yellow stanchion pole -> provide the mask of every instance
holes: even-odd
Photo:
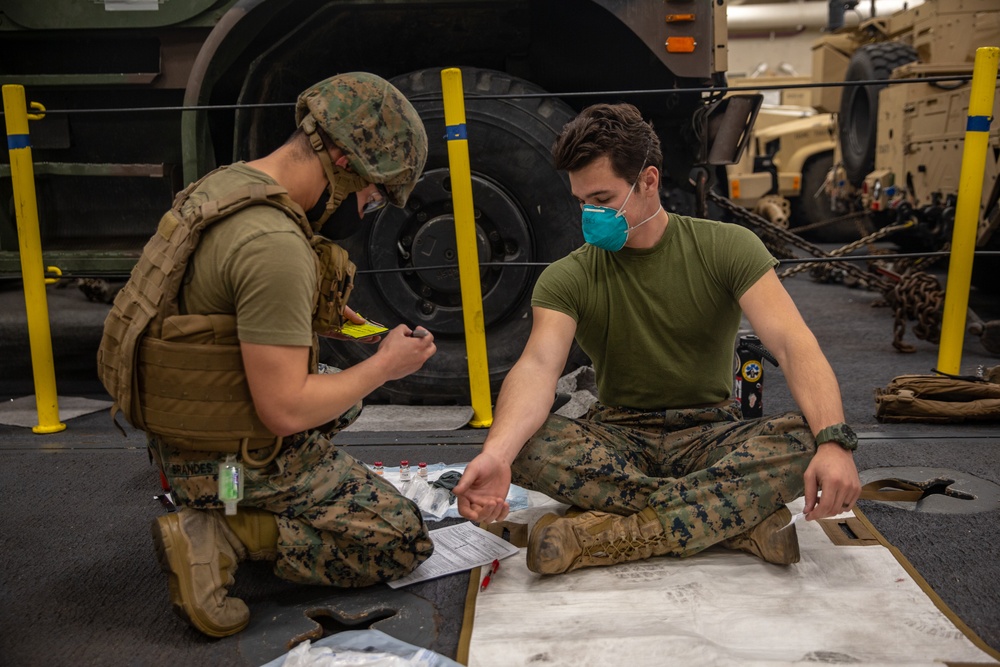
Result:
[[[490,427],[493,421],[481,286],[472,191],[471,171],[466,130],[466,121],[461,73],[456,67],[442,70],[442,86],[452,194],[462,303],[473,415],[469,425],[475,427]]]
[[[973,262],[978,229],[983,182],[989,139],[989,129],[994,101],[1000,51],[999,47],[983,47],[976,50],[966,131],[947,280],[937,369],[944,373],[960,374],[962,354]]]
[[[20,252],[20,259],[26,304],[36,403],[39,423],[31,430],[41,434],[61,432],[67,426],[60,422],[46,293],[28,123],[27,105],[23,85],[4,85],[2,89]],[[41,107],[33,103],[33,108]]]

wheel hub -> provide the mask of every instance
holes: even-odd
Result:
[[[450,178],[447,168],[427,171],[417,184],[405,208],[386,208],[374,222],[367,249],[372,269],[410,269],[374,274],[374,282],[382,296],[402,322],[424,326],[436,334],[461,334],[464,329]],[[474,175],[472,181],[477,252],[480,263],[528,261],[533,255],[533,244],[527,219],[512,198],[496,182]],[[531,272],[529,267],[480,267],[485,327],[504,318],[515,308],[530,285]]]
[[[455,220],[452,214],[446,213],[429,220],[418,229],[413,240],[411,250],[411,263],[415,268],[424,269],[416,274],[423,283],[443,295],[460,294],[460,283],[457,266],[458,247],[456,239]],[[481,227],[477,223],[476,228],[477,256],[482,264],[492,262],[492,252]],[[445,269],[439,268],[445,265],[455,267]]]

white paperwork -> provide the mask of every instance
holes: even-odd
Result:
[[[796,523],[804,519],[805,515],[805,512],[798,512],[791,516],[791,519],[788,524],[781,528],[778,532],[782,532]]]
[[[518,548],[470,522],[467,522],[430,531],[430,536],[434,546],[434,551],[431,557],[407,576],[387,584],[393,589],[472,569],[518,553]]]

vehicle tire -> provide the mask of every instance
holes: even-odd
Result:
[[[848,86],[843,89],[839,118],[839,136],[846,174],[851,184],[858,186],[873,169],[875,156],[879,92],[884,88],[885,84],[862,86]],[[886,80],[896,67],[918,60],[914,47],[893,41],[862,46],[851,58],[844,81]]]
[[[350,304],[365,317],[392,327],[400,323],[423,326],[434,334],[437,352],[417,373],[388,384],[371,396],[372,400],[395,403],[440,405],[469,402],[470,387],[455,242],[448,154],[439,67],[402,75],[391,80],[413,103],[424,121],[430,141],[428,163],[405,208],[386,207],[372,221],[365,220],[357,231],[340,241],[359,270]],[[467,68],[462,72],[479,262],[550,263],[583,244],[578,205],[569,188],[568,179],[552,167],[550,149],[561,129],[576,113],[556,97],[476,99],[481,96],[545,93],[539,87],[499,71]],[[530,291],[544,266],[483,267],[480,271],[491,391],[495,397],[504,377],[518,358],[531,330]],[[352,366],[375,353],[375,346],[332,341],[324,343],[323,362],[340,367]],[[569,371],[586,361],[577,350],[567,367]],[[448,265],[447,269],[422,268]]]
[[[829,195],[823,186],[829,173],[833,166],[833,152],[823,152],[809,159],[803,166],[800,195],[792,200],[792,226],[791,231],[796,232],[795,228],[819,223],[834,217]],[[824,225],[803,233],[803,238],[822,243],[848,243],[861,237],[856,225],[852,221],[842,221]]]

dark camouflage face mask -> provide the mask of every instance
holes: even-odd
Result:
[[[313,230],[318,233],[328,219],[339,207],[350,194],[360,191],[370,184],[357,175],[336,165],[332,165],[332,169],[327,173],[328,185],[327,191],[328,195],[325,199],[325,204],[318,218],[309,217]]]

